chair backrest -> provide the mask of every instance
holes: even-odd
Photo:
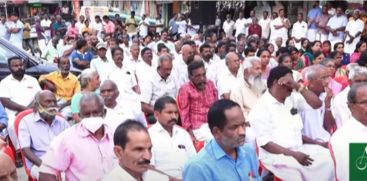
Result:
[[[15,117],[14,124],[14,128],[17,138],[18,136],[18,131],[19,125],[22,119],[27,115],[33,112],[33,110],[32,109],[28,109],[26,110],[25,110],[21,112]]]
[[[15,157],[11,148],[9,145],[5,145],[7,146],[3,147],[1,151],[7,155],[13,160],[13,161],[15,165]]]

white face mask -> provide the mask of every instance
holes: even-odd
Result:
[[[89,130],[90,132],[95,133],[104,123],[104,119],[101,117],[90,117],[86,118],[83,118],[81,122],[85,128]]]

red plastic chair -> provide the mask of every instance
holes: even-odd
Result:
[[[33,111],[32,109],[29,109],[25,110],[21,112],[15,117],[14,124],[14,128],[17,138],[18,138],[19,129],[19,125],[21,121],[22,121],[24,117],[32,113]],[[28,177],[28,181],[37,181],[31,177],[30,168],[27,168],[26,162],[25,161],[25,157],[23,152],[21,149],[22,159],[22,160],[26,174]]]

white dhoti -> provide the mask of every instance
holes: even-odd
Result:
[[[311,42],[315,41],[316,39],[316,35],[317,29],[308,29],[307,32],[307,39]]]
[[[38,46],[41,51],[44,51],[46,48],[46,43],[45,39],[39,39],[38,42]]]
[[[293,151],[299,151],[311,156],[309,157],[314,160],[311,165],[307,166],[303,166],[294,158],[290,156],[286,156],[282,154],[272,154],[264,159],[261,160],[262,164],[277,177],[284,181],[312,181],[316,180],[329,181],[335,180],[334,168],[333,161],[328,149],[322,147],[317,145],[305,144],[298,149]]]
[[[192,131],[194,136],[196,140],[200,141],[204,141],[207,142],[213,138],[213,136],[209,128],[208,123],[203,123],[205,124],[202,124],[200,128],[196,129],[193,129]]]
[[[19,150],[20,147],[18,141],[14,127],[15,116],[9,114],[8,116],[9,118],[7,129],[9,137],[15,149],[15,150]]]
[[[350,43],[347,43],[347,39],[345,42],[344,40],[344,52],[349,54],[351,55],[354,51],[356,48],[357,43],[360,41],[360,36],[359,38],[355,38],[352,42],[353,43],[348,44]]]

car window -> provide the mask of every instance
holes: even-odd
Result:
[[[11,51],[2,44],[0,44],[0,67],[2,68],[6,68],[8,67],[7,63],[7,59],[13,56],[17,56],[16,55],[13,51]]]

